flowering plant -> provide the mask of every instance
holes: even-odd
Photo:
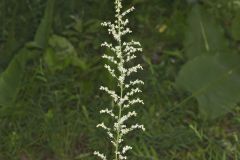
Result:
[[[104,122],[97,125],[105,130],[113,145],[114,151],[114,160],[122,160],[127,159],[126,153],[133,147],[123,144],[125,135],[132,131],[136,129],[141,129],[144,131],[145,129],[143,125],[136,124],[129,126],[125,123],[129,118],[137,116],[136,112],[131,110],[130,106],[137,104],[144,104],[143,100],[137,97],[136,98],[136,94],[142,92],[138,87],[139,84],[144,84],[143,81],[138,79],[134,80],[129,80],[131,75],[144,68],[139,64],[129,67],[129,62],[137,57],[134,53],[142,51],[141,44],[135,41],[123,42],[122,38],[127,34],[132,33],[131,29],[126,26],[130,21],[126,18],[126,15],[134,10],[134,7],[122,12],[122,0],[115,0],[115,16],[116,20],[112,23],[113,22],[103,22],[101,26],[107,27],[110,35],[112,35],[116,43],[116,44],[105,42],[100,45],[109,48],[113,53],[110,55],[103,54],[103,58],[109,60],[112,64],[111,66],[106,64],[104,66],[108,71],[114,79],[116,79],[118,87],[118,91],[111,90],[107,87],[100,86],[100,90],[105,91],[113,100],[114,104],[114,108],[107,108],[99,112],[102,114],[106,114],[110,116],[114,121],[111,127],[107,127]],[[103,160],[107,160],[107,156],[97,151],[95,151],[94,154]]]

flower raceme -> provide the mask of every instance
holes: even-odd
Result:
[[[125,135],[134,130],[137,129],[145,130],[144,126],[139,124],[130,125],[130,126],[126,123],[129,119],[137,116],[137,113],[135,111],[131,110],[131,106],[138,104],[144,104],[143,100],[136,96],[143,91],[137,87],[145,83],[141,80],[137,79],[133,80],[129,80],[132,74],[138,72],[139,70],[143,70],[142,66],[139,64],[129,67],[129,62],[137,58],[136,53],[142,52],[141,44],[135,41],[123,42],[122,38],[128,34],[132,33],[131,29],[126,26],[130,21],[126,18],[126,15],[133,11],[134,7],[131,8],[125,11],[122,11],[122,0],[115,0],[115,22],[103,22],[101,26],[107,27],[109,34],[113,36],[115,42],[114,44],[106,42],[102,43],[101,47],[106,47],[112,51],[110,56],[105,54],[101,57],[112,63],[112,65],[103,65],[113,78],[116,79],[118,90],[116,91],[110,89],[110,88],[101,86],[100,89],[108,94],[112,98],[114,103],[114,107],[104,109],[100,111],[100,114],[108,115],[115,121],[110,128],[103,122],[96,126],[105,130],[112,144],[113,144],[114,152],[113,160],[123,160],[127,159],[126,153],[133,148],[131,146],[125,145],[124,141]],[[103,160],[109,160],[106,156],[98,151],[95,151],[94,154]]]

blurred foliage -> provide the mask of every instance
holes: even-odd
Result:
[[[186,55],[187,55],[188,59],[192,59],[200,55],[205,54],[213,55],[219,53],[223,52],[227,52],[228,50],[227,40],[225,39],[222,27],[217,24],[216,23],[214,18],[201,7],[197,5],[192,8],[192,10],[189,15],[188,18],[188,25],[186,34],[184,47]]]
[[[215,118],[222,115],[226,113],[239,102],[240,94],[238,86],[239,79],[239,64],[240,56],[230,52],[236,52],[229,49],[227,43],[227,39],[223,36],[221,28],[218,25],[214,24],[214,19],[211,18],[211,15],[207,15],[197,4],[192,10],[188,19],[189,27],[186,34],[186,43],[184,47],[186,55],[190,61],[184,65],[178,77],[177,82],[179,85],[191,92],[194,97],[196,97],[199,103],[200,111],[204,114],[209,118]]]
[[[93,151],[98,148],[109,154],[111,145],[106,138],[105,134],[94,127],[105,117],[100,117],[97,111],[103,106],[111,105],[109,98],[98,91],[100,85],[114,86],[113,81],[103,68],[103,61],[100,57],[106,51],[100,48],[101,42],[111,40],[100,24],[103,20],[113,19],[113,4],[111,0],[0,0],[0,145],[0,159],[7,160],[92,160],[96,158],[92,156]],[[239,69],[240,35],[239,28],[240,4],[239,0],[132,0],[125,3],[126,8],[135,5],[137,11],[129,17],[134,33],[131,37],[142,42],[144,53],[139,60],[145,68],[144,72],[137,75],[145,81],[143,98],[146,103],[144,107],[135,108],[139,113],[139,123],[144,123],[148,131],[129,135],[129,143],[135,148],[130,154],[132,160],[240,160],[239,132],[240,112],[238,104],[239,100]]]

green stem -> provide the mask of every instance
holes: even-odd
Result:
[[[115,160],[118,160],[119,158],[118,151],[119,153],[119,141],[121,137],[120,132],[120,126],[118,123],[117,130],[117,135],[115,145],[116,143],[115,154]],[[120,20],[121,22],[120,16],[118,16],[118,26],[119,42],[120,52],[121,52],[120,54],[122,55],[122,50],[121,37],[121,25]],[[118,119],[117,121],[119,124],[120,119],[122,115],[122,104],[120,104],[119,107]],[[120,100],[122,100],[123,96],[123,83],[120,82]],[[120,65],[123,65],[123,56],[122,56],[120,58]],[[120,71],[121,75],[121,77],[122,77],[124,73],[122,72],[124,71]],[[116,13],[119,15],[120,15],[120,12]],[[118,2],[120,3],[119,0]]]
[[[120,125],[118,125],[117,131],[116,146],[115,155],[115,159],[118,160],[119,141],[121,136],[120,133]],[[122,105],[119,105],[119,110],[118,121],[118,123],[121,117],[122,111]],[[123,92],[123,85],[122,83],[120,87],[121,93],[121,98],[122,100]]]

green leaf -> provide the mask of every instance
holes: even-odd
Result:
[[[51,28],[53,20],[53,16],[54,4],[55,0],[48,0],[47,6],[45,10],[44,17],[43,17],[36,33],[34,38],[34,42],[41,48],[45,49],[48,43],[48,39],[51,31]]]
[[[21,81],[24,71],[26,63],[29,58],[29,50],[25,49],[20,50],[18,54],[16,54],[14,58],[11,61],[9,65],[5,71],[0,75],[0,105],[3,106],[8,106],[12,105],[16,97],[21,85]]]
[[[26,47],[22,48],[14,57],[10,62],[8,66],[4,72],[0,75],[0,105],[3,106],[9,106],[13,105],[18,93],[21,86],[21,82],[27,61],[33,56],[28,48],[30,45],[34,48],[38,48],[45,49],[48,43],[49,36],[50,34],[53,15],[54,0],[48,0],[47,7],[46,7],[43,19],[42,19],[35,36],[34,41],[26,44]],[[38,54],[32,50],[31,52],[34,52],[34,54]]]
[[[214,56],[210,55],[206,55],[200,56],[190,61],[184,65],[178,76],[176,81],[177,85],[189,91],[198,101],[201,114],[205,116],[210,119],[216,118],[230,111],[240,100],[240,56],[236,54],[219,54]]]
[[[204,10],[201,6],[197,5],[195,5],[192,9],[191,13],[189,14],[188,21],[188,27],[187,27],[185,39],[184,44],[185,51],[189,59],[192,59],[203,54],[206,54],[213,55],[217,53],[223,53],[223,52],[228,50],[227,43],[226,39],[225,39],[223,31],[219,24],[216,23],[215,19]]]
[[[49,35],[51,30],[51,26],[53,17],[53,13],[54,1],[56,0],[48,0],[47,6],[45,10],[45,13],[43,19],[42,19],[37,31],[33,42],[26,43],[25,47],[22,48],[14,57],[10,62],[7,68],[4,72],[1,73],[0,78],[0,105],[3,106],[8,106],[12,105],[16,97],[21,86],[21,81],[25,68],[26,64],[29,59],[34,57],[37,53],[37,50],[32,50],[35,49],[45,49],[48,43]],[[35,53],[30,55],[30,51]]]
[[[44,59],[46,63],[52,72],[53,71],[62,70],[71,65],[79,67],[84,69],[87,67],[85,62],[82,59],[78,58],[77,53],[70,41],[69,41],[64,37],[63,37],[56,35],[54,35],[50,38],[49,43],[49,47],[44,55]]]

